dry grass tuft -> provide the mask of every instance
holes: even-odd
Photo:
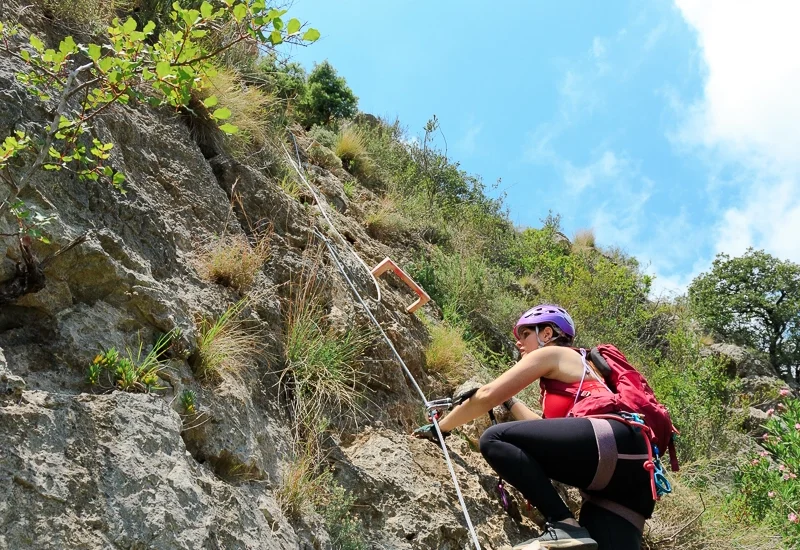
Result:
[[[228,378],[241,379],[248,368],[262,352],[262,337],[259,331],[248,322],[239,317],[249,300],[247,297],[230,306],[217,320],[201,319],[199,323],[200,342],[198,348],[198,358],[195,370],[199,379],[207,382],[218,383]]]
[[[324,503],[324,498],[333,481],[332,473],[326,469],[320,471],[320,466],[324,461],[324,457],[320,447],[319,441],[327,426],[327,421],[321,420],[309,427],[309,432],[302,437],[296,437],[294,445],[294,459],[283,473],[279,487],[276,492],[276,498],[283,511],[291,517],[297,518],[315,510],[319,506]]]
[[[98,0],[73,0],[68,2],[57,0],[39,0],[39,4],[46,10],[52,13],[56,21],[69,27],[74,27],[78,30],[85,31],[92,29],[100,29],[104,26],[110,24],[113,19],[120,12],[128,12],[134,8],[135,2],[128,0],[114,0],[110,1]]]
[[[235,72],[227,69],[220,69],[216,75],[210,78],[209,86],[204,90],[201,99],[206,99],[211,96],[216,96],[218,103],[211,110],[226,107],[231,111],[231,117],[226,121],[238,128],[238,132],[228,137],[227,140],[234,156],[243,156],[264,148],[270,141],[271,122],[274,115],[272,111],[276,103],[275,99],[256,86],[248,86],[241,81]]]
[[[705,503],[698,493],[673,479],[673,493],[665,497],[657,504],[653,518],[646,523],[643,550],[767,550],[781,547],[780,538],[757,528],[731,524],[729,519],[724,518],[717,503],[725,497],[721,495],[705,496]]]
[[[344,128],[338,135],[334,152],[341,160],[344,168],[357,177],[362,178],[369,178],[374,170],[374,164],[368,152],[363,133],[356,127],[351,125]]]
[[[592,228],[578,230],[576,233],[573,240],[573,247],[577,249],[592,249],[596,248],[596,237],[593,229]]]
[[[459,328],[447,324],[431,325],[429,331],[431,339],[426,351],[426,366],[429,371],[439,374],[446,380],[455,384],[459,383],[465,379],[468,350],[467,344],[463,338],[462,332]]]
[[[255,238],[253,244],[244,234],[234,235],[228,235],[213,239],[201,246],[195,258],[195,266],[201,277],[212,282],[235,289],[241,293],[245,292],[252,284],[257,273],[269,258],[272,233],[271,229],[263,232]]]
[[[380,239],[395,237],[399,236],[413,228],[411,220],[404,215],[397,207],[397,200],[390,195],[386,195],[380,199],[378,206],[370,211],[365,218],[365,222],[368,232],[373,238]]]

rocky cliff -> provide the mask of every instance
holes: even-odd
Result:
[[[114,146],[110,162],[127,177],[124,195],[104,183],[82,181],[67,172],[38,172],[21,197],[31,210],[51,217],[52,244],[35,243],[34,251],[41,260],[82,234],[87,240],[46,265],[46,288],[0,308],[0,378],[5,392],[0,403],[0,549],[197,549],[283,549],[332,547],[325,523],[316,513],[287,514],[275,495],[296,458],[291,400],[282,383],[287,303],[292,281],[304,272],[315,272],[326,316],[342,325],[366,324],[366,317],[313,231],[330,231],[319,214],[324,208],[348,242],[338,246],[352,277],[407,364],[428,392],[442,391],[423,372],[427,332],[419,318],[404,311],[412,295],[390,276],[382,280],[383,300],[377,304],[372,283],[350,252],[355,251],[371,266],[389,255],[401,263],[411,251],[408,245],[393,249],[369,236],[359,218],[372,195],[361,187],[351,199],[343,190],[350,176],[338,167],[333,173],[303,160],[306,173],[327,200],[317,205],[305,190],[297,197],[286,193],[275,176],[280,159],[257,168],[238,161],[220,148],[199,141],[182,116],[141,105],[112,106],[95,121],[93,134]],[[384,342],[375,339],[361,369],[368,400],[356,424],[341,422],[325,441],[325,461],[338,483],[353,494],[352,513],[361,518],[366,542],[372,548],[464,548],[470,541],[440,449],[406,435],[421,418],[422,407]],[[195,259],[204,244],[220,235],[251,237],[268,226],[269,258],[256,275],[243,315],[260,339],[259,351],[238,374],[210,384],[197,377],[198,319],[217,317],[242,297],[238,291],[200,277]],[[531,536],[533,523],[513,521],[500,508],[495,493],[495,478],[470,442],[455,438],[452,445],[455,466],[474,523],[486,549]],[[162,389],[143,393],[98,390],[86,383],[87,369],[100,350],[149,349],[159,334],[180,332],[158,375]],[[25,66],[7,56],[0,56],[0,137],[21,129],[40,138],[54,106],[31,95],[14,78]],[[6,255],[0,267],[1,280],[13,278],[20,253],[14,238],[5,238]],[[195,392],[197,409],[190,415],[179,401],[185,390]],[[16,229],[6,216],[1,232],[12,235]],[[7,181],[0,181],[3,197],[13,192]]]

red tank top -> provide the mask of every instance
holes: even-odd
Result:
[[[543,418],[557,418],[566,417],[575,403],[575,394],[581,387],[581,398],[600,392],[610,392],[603,383],[593,378],[586,377],[581,385],[579,381],[572,384],[566,384],[562,382],[544,378],[540,379],[540,385],[542,398]],[[564,390],[572,390],[571,394]]]

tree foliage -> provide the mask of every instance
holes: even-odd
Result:
[[[326,125],[338,119],[353,117],[357,112],[357,99],[343,77],[338,76],[336,71],[329,62],[325,61],[315,66],[308,78],[304,95],[299,103],[297,114],[303,124],[308,128],[315,124]]]
[[[719,338],[769,353],[771,364],[784,376],[791,376],[791,367],[800,362],[800,266],[790,261],[782,261],[763,251],[750,248],[743,256],[732,258],[726,254],[719,254],[714,261],[710,272],[702,274],[693,281],[689,288],[689,295],[692,307],[703,327]],[[800,378],[796,370],[795,376]]]

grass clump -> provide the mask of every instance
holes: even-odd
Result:
[[[384,239],[398,237],[404,233],[411,230],[413,226],[411,220],[407,217],[397,207],[397,199],[387,195],[382,197],[376,208],[369,211],[364,222],[367,228],[368,233],[374,238],[379,239]]]
[[[253,243],[243,234],[235,235],[228,235],[213,239],[201,247],[196,257],[195,264],[201,277],[212,282],[232,288],[242,293],[251,286],[257,273],[270,257],[270,250],[271,230],[256,237]]]
[[[286,352],[286,368],[282,376],[290,376],[295,400],[297,416],[302,421],[318,418],[324,413],[330,414],[348,411],[354,415],[361,411],[360,403],[363,385],[360,380],[363,375],[358,366],[359,360],[373,339],[370,333],[351,326],[340,333],[332,327],[321,326],[321,308],[307,306],[293,312],[287,327]]]
[[[301,195],[301,187],[295,178],[290,175],[286,175],[280,180],[279,184],[286,194],[291,197],[298,200]]]
[[[430,341],[425,353],[427,370],[442,375],[446,380],[458,383],[462,382],[466,373],[465,368],[469,353],[468,346],[459,327],[446,324],[430,325]]]
[[[315,512],[319,513],[323,518],[334,548],[341,550],[366,550],[367,546],[362,534],[364,530],[362,523],[351,511],[355,499],[348,491],[334,480],[332,471],[323,465],[325,461],[320,448],[319,440],[327,425],[327,421],[323,419],[313,426],[305,438],[296,440],[295,449],[295,459],[285,470],[276,493],[277,500],[283,511],[291,518],[297,519],[304,515]]]
[[[123,356],[116,348],[112,348],[97,355],[92,362],[87,371],[87,381],[89,385],[106,392],[118,390],[136,393],[148,393],[155,390],[163,390],[164,386],[159,385],[159,374],[165,366],[160,358],[171,344],[176,332],[172,331],[158,338],[152,349],[147,353],[143,355],[143,343],[140,338],[138,350],[134,353],[129,347]]]
[[[359,178],[365,179],[369,178],[373,170],[373,163],[367,149],[364,136],[359,128],[353,125],[349,125],[340,132],[337,138],[334,151],[341,160],[344,168],[349,172]]]
[[[257,331],[249,326],[247,322],[238,318],[249,300],[245,298],[232,305],[220,316],[216,320],[202,319],[199,326],[200,336],[196,364],[196,374],[203,381],[218,382],[228,376],[240,377],[253,360],[261,352],[261,339]]]

